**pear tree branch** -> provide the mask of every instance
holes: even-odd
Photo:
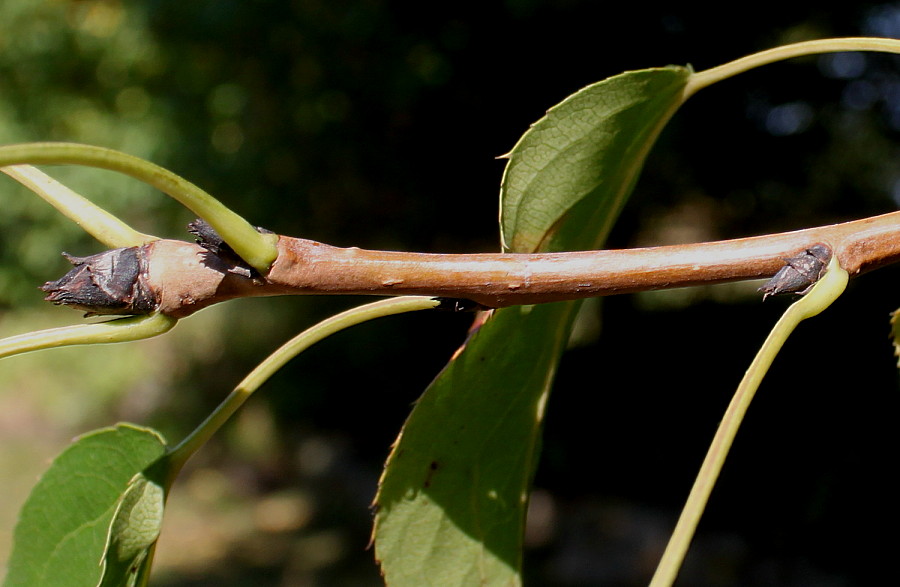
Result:
[[[630,249],[528,254],[489,253],[475,254],[432,254],[340,248],[309,240],[284,236],[277,237],[277,257],[265,276],[254,271],[230,251],[176,240],[159,240],[137,247],[137,279],[143,280],[138,288],[118,287],[117,291],[148,291],[156,302],[149,310],[179,319],[216,302],[241,297],[283,295],[339,294],[388,296],[421,295],[470,300],[487,308],[551,302],[634,292],[771,277],[785,265],[785,260],[817,245],[825,245],[851,277],[900,260],[900,211],[849,222],[777,234],[703,243]],[[48,299],[94,313],[134,314],[119,304],[109,313],[71,302],[53,290],[67,288],[66,278],[74,284],[108,282],[110,277],[71,278],[67,277],[44,286]],[[75,271],[98,271],[123,265],[106,259],[94,262],[89,258],[74,258]]]

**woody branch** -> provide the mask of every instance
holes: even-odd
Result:
[[[136,262],[131,268],[136,284],[111,288],[114,294],[149,291],[153,301],[151,309],[179,319],[211,304],[239,297],[306,294],[423,295],[467,299],[489,308],[570,300],[615,294],[770,277],[786,264],[784,260],[816,245],[825,245],[852,276],[900,260],[900,211],[866,219],[784,233],[706,243],[617,250],[522,254],[489,253],[475,254],[428,254],[340,248],[308,240],[284,236],[278,237],[278,256],[265,276],[256,273],[226,248],[170,240],[161,240],[137,247]],[[120,305],[109,311],[67,301],[58,292],[65,289],[72,273],[86,270],[92,282],[109,283],[110,276],[97,278],[96,272],[115,270],[121,263],[92,261],[90,257],[61,280],[44,285],[49,300],[98,313],[130,314],[142,311]]]

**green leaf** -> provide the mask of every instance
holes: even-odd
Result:
[[[515,252],[557,251],[596,247],[603,241],[631,190],[647,155],[660,130],[682,102],[682,94],[691,72],[681,66],[624,73],[584,88],[549,110],[545,116],[527,131],[512,150],[502,181],[501,232],[505,250]]]
[[[579,306],[578,302],[496,310],[429,387],[412,412],[388,460],[376,500],[375,545],[386,581],[389,586],[462,585],[520,585],[521,554],[527,499],[537,459],[544,410],[553,379]],[[626,73],[585,88],[557,106],[527,132],[510,154],[501,190],[501,225],[505,250],[519,252],[591,249],[601,245],[633,186],[647,154],[666,121],[683,101],[682,92],[691,75],[689,69],[675,67]]]
[[[544,403],[553,371],[566,342],[574,307],[571,303],[511,308],[497,314],[468,344],[463,353],[451,362],[424,394],[404,428],[400,442],[390,456],[377,501],[376,553],[384,568],[387,585],[477,585],[510,584],[521,566],[521,539],[527,495],[539,446]],[[519,337],[542,342],[522,345]],[[510,329],[517,329],[516,337],[509,336]]]
[[[129,483],[127,488],[121,497],[109,529],[109,536],[103,559],[103,574],[99,587],[115,587],[123,585],[133,585],[150,550],[158,538],[162,523],[165,501],[165,490],[161,484],[147,478],[143,473],[138,473]]]
[[[127,424],[121,424],[114,427],[98,430],[80,437],[57,457],[32,491],[23,507],[14,535],[14,544],[4,585],[30,587],[96,587],[101,576],[101,561],[107,544],[110,526],[121,499],[135,475],[162,456],[165,450],[164,440],[156,431]]]

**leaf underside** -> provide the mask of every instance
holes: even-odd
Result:
[[[425,392],[408,419],[390,455],[376,499],[375,546],[388,586],[466,585],[521,585],[521,550],[528,494],[538,455],[544,408],[561,353],[565,348],[579,303],[568,302],[498,310],[478,329]],[[511,152],[501,187],[501,228],[504,250],[512,252],[580,250],[600,247],[634,185],[647,154],[663,126],[682,102],[682,92],[691,74],[687,68],[673,67],[626,73],[584,88],[553,108],[525,133]]]
[[[149,564],[151,559],[148,554],[158,538],[162,523],[165,500],[165,491],[158,481],[141,472],[134,476],[121,496],[109,528],[108,538],[103,558],[103,574],[98,587],[117,587],[134,585],[141,571],[149,572]],[[165,456],[152,468],[160,472],[165,471]]]
[[[33,489],[21,511],[14,535],[14,543],[4,587],[96,587],[101,577],[101,566],[110,526],[120,498],[134,476],[162,456],[165,451],[165,443],[156,431],[127,424],[121,424],[81,436],[52,462],[50,467]]]

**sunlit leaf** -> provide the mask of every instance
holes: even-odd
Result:
[[[376,553],[389,586],[456,585],[520,585],[521,549],[528,494],[537,459],[544,410],[551,384],[579,304],[571,302],[497,310],[430,386],[412,412],[388,461],[376,501],[378,508],[375,529]],[[682,91],[690,76],[688,69],[674,67],[627,73],[587,87],[555,107],[523,136],[510,155],[501,190],[501,222],[505,250],[517,252],[590,249],[601,245],[632,188],[646,156],[663,125],[682,102]]]
[[[691,73],[684,68],[670,67],[624,73],[584,88],[549,110],[546,115],[526,132],[510,153],[502,184],[501,217],[501,232],[505,250],[515,252],[557,251],[596,247],[602,242],[631,190],[649,150],[662,127],[682,101],[682,92]]]
[[[4,585],[28,587],[97,587],[101,575],[101,561],[107,544],[109,529],[121,498],[133,478],[164,453],[165,443],[156,431],[127,424],[121,424],[114,427],[99,430],[80,437],[57,457],[32,491],[23,507],[14,535],[14,544]]]

